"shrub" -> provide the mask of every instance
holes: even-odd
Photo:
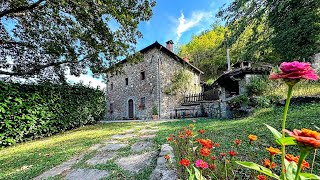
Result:
[[[251,96],[252,95],[258,95],[258,96],[263,94],[268,88],[268,83],[267,78],[263,76],[264,77],[255,77],[251,78],[250,84],[249,82],[246,86],[245,86],[247,94]]]
[[[152,115],[158,115],[158,113],[157,106],[155,105],[153,105],[152,110]]]
[[[58,85],[49,83],[34,85],[24,85],[13,83],[13,84],[2,82],[0,80],[0,146],[7,146],[20,142],[51,135],[60,132],[72,129],[83,125],[96,123],[97,121],[102,119],[105,113],[105,100],[104,93],[99,90],[86,87],[79,85]]]

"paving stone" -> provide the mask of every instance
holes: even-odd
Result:
[[[131,146],[131,151],[135,152],[139,152],[147,149],[153,146],[153,143],[149,141],[141,141],[137,142]]]
[[[145,153],[137,155],[129,155],[131,156],[121,158],[116,161],[116,164],[125,170],[135,173],[136,173],[148,166],[156,155],[156,153],[154,152],[148,152],[146,153]]]
[[[104,141],[101,143],[106,144],[113,144],[120,143],[120,142],[116,140],[111,139],[109,140]]]
[[[98,149],[103,145],[99,144],[96,144],[92,146],[89,148],[89,151],[93,151]]]
[[[78,179],[85,180],[98,180],[106,177],[110,175],[109,171],[104,170],[92,169],[76,169],[70,172],[70,173],[66,175],[65,179],[70,180],[80,180]]]
[[[84,155],[83,153],[82,155],[74,157],[71,159],[63,163],[62,164],[51,169],[34,178],[34,180],[38,180],[47,179],[51,177],[53,177],[64,173],[69,171],[72,167],[73,165],[77,163],[81,160],[83,159]]]
[[[98,152],[95,156],[85,162],[90,165],[104,164],[108,161],[112,159],[114,156],[115,158],[116,153],[114,152]]]
[[[138,138],[143,139],[152,139],[157,135],[153,135],[149,134],[150,135],[142,135]]]
[[[120,143],[117,143],[113,144],[108,144],[105,146],[99,149],[98,151],[116,151],[120,149],[128,146],[128,144]]]
[[[173,150],[173,148],[168,144],[163,144],[161,148],[161,152],[160,152],[159,156],[163,156],[169,153],[170,155]]]
[[[156,168],[152,173],[149,179],[152,180],[174,180],[178,179],[177,176],[176,171],[174,170],[168,170],[158,169]]]
[[[124,134],[131,134],[135,132],[134,130],[128,130],[124,131]]]
[[[137,135],[133,134],[116,134],[118,135],[114,135],[110,138],[115,139],[124,139],[132,137],[135,137]]]

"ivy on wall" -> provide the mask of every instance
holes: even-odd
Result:
[[[49,136],[56,133],[72,129],[88,124],[93,124],[102,119],[105,113],[105,97],[103,92],[99,90],[86,87],[82,85],[61,85],[46,83],[47,84],[29,85],[24,85],[12,83],[8,83],[0,81],[0,146],[8,146],[20,142],[42,137]]]
[[[195,87],[193,80],[193,74],[190,72],[186,70],[180,70],[176,72],[175,71],[174,77],[173,75],[172,81],[169,87],[165,89],[165,93],[171,95],[180,94],[184,94],[191,93],[197,91],[197,88],[201,88],[196,86]]]

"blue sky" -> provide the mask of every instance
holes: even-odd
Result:
[[[219,9],[223,4],[227,4],[231,2],[231,0],[164,0],[158,0],[156,5],[153,9],[153,15],[150,21],[140,23],[139,30],[143,33],[143,38],[138,40],[138,43],[135,49],[139,50],[147,46],[156,41],[164,45],[167,40],[173,40],[175,44],[180,44],[180,45],[188,43],[191,40],[192,36],[198,34],[203,31],[209,29],[211,24],[212,24],[217,20],[215,15]]]

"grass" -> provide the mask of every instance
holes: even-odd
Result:
[[[148,129],[155,124],[152,122],[148,125],[142,122],[140,123],[123,123],[101,124],[83,127],[78,129],[41,139],[19,144],[13,146],[0,149],[0,179],[30,179],[53,167],[58,165],[76,155],[85,151],[91,146],[102,141],[110,139],[110,136],[117,134],[129,129],[134,129],[135,125],[140,125],[144,128]],[[282,117],[283,107],[275,107],[273,108],[267,108],[256,110],[252,116],[246,118],[229,120],[219,119],[198,119],[195,125],[197,129],[203,128],[208,131],[207,133],[214,142],[219,142],[221,146],[217,151],[222,152],[226,152],[230,150],[230,146],[233,146],[233,141],[237,138],[242,139],[242,146],[237,150],[240,154],[238,158],[247,160],[251,160],[259,163],[264,158],[268,157],[265,148],[271,146],[276,146],[273,140],[273,137],[269,131],[262,123],[266,123],[280,130]],[[313,129],[317,126],[320,127],[320,104],[306,104],[299,106],[291,106],[289,112],[287,124],[287,128],[291,130],[295,128],[299,129],[304,127]],[[183,120],[172,122],[166,122],[158,124],[159,128],[159,132],[154,140],[159,148],[161,144],[166,143],[166,139],[168,135],[185,127],[193,122],[184,118]],[[104,165],[98,166],[95,168],[104,169],[110,169],[114,172],[110,178],[119,179],[123,178],[134,179],[147,179],[149,176],[155,164],[155,159],[151,165],[140,173],[134,175],[122,170],[111,161]],[[258,135],[258,139],[253,147],[248,148],[247,137],[250,133]],[[320,174],[320,156],[317,154],[314,173]],[[125,147],[118,155],[122,156],[130,154],[129,149]],[[136,139],[129,139],[130,144],[136,142]],[[296,148],[290,147],[288,152],[293,152]],[[80,167],[84,166],[82,161],[75,167]],[[311,162],[312,154],[308,156],[308,161]],[[93,154],[88,154],[85,159],[90,158]],[[58,177],[53,179],[60,179]]]
[[[17,145],[0,149],[0,179],[30,179],[53,167],[58,165],[72,157],[85,151],[94,144],[98,143],[103,140],[107,140],[111,135],[118,134],[128,129],[131,129],[139,123],[113,123],[111,124],[98,124],[84,127],[49,137],[24,143],[18,144]]]
[[[214,151],[215,155],[217,155],[221,152],[228,152],[232,149],[235,149],[240,155],[236,157],[242,160],[253,161],[260,164],[264,158],[270,157],[265,149],[270,146],[277,147],[274,141],[274,137],[264,124],[264,122],[279,130],[281,127],[283,107],[275,107],[273,108],[266,108],[258,110],[251,116],[246,118],[230,120],[222,120],[206,119],[198,120],[195,124],[195,130],[205,129],[207,136],[215,142],[220,143],[221,146]],[[291,106],[289,112],[287,123],[287,129],[291,130],[295,128],[298,129],[305,128],[316,129],[315,126],[320,127],[320,104],[306,104],[299,106]],[[161,144],[166,142],[168,135],[176,131],[181,131],[183,127],[187,127],[189,124],[193,124],[191,120],[184,120],[184,121],[160,123],[160,130],[156,139],[157,143]],[[320,157],[318,154],[316,157],[313,173],[320,174]],[[254,134],[258,136],[258,140],[251,147],[248,142],[248,134]],[[234,141],[237,137],[242,140],[242,145],[238,149],[234,147]],[[296,146],[287,147],[288,152],[298,154],[298,150]],[[311,166],[313,154],[310,154],[307,159]],[[278,164],[280,160],[280,156],[276,158]]]
[[[320,95],[320,81],[314,82],[303,81],[298,83],[294,86],[293,96],[305,96]],[[274,95],[282,97],[284,99],[286,98],[287,90],[288,86],[282,83],[280,83],[276,81],[273,81],[271,82],[272,86],[271,86],[273,90],[271,91],[267,91],[265,95]]]

